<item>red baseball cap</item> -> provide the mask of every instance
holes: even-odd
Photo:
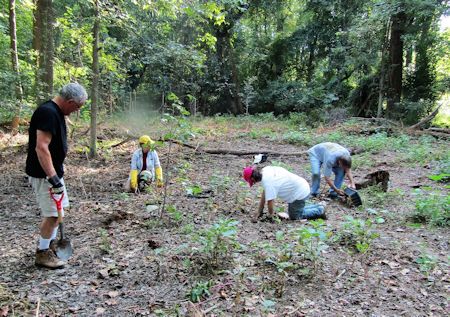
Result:
[[[248,182],[248,183],[250,187],[254,185],[255,182],[254,181],[252,178],[252,174],[254,169],[254,167],[250,166],[243,168],[243,177],[246,182]]]

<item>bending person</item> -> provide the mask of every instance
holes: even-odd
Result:
[[[312,177],[311,192],[312,196],[317,197],[320,192],[320,179],[321,175],[320,171],[323,164],[324,168],[324,176],[327,183],[330,187],[329,193],[329,197],[333,199],[338,197],[338,195],[344,195],[344,192],[340,189],[343,183],[346,174],[350,183],[348,187],[355,188],[355,186],[351,171],[352,159],[351,161],[350,153],[347,149],[337,143],[325,142],[326,143],[321,143],[314,146],[308,150],[311,165]],[[334,182],[330,179],[333,172],[335,176]]]
[[[282,167],[272,166],[265,167],[260,170],[252,165],[243,169],[243,178],[251,187],[256,183],[260,182],[264,190],[261,197],[257,214],[254,220],[256,220],[263,215],[265,205],[267,202],[268,211],[270,216],[274,216],[274,201],[277,197],[288,203],[288,211],[289,219],[293,220],[302,219],[315,219],[319,218],[326,219],[324,207],[316,204],[312,205],[306,205],[306,201],[310,193],[310,189],[309,185],[305,179],[288,171]]]

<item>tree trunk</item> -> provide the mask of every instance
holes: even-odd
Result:
[[[404,33],[405,29],[406,15],[404,11],[400,11],[391,17],[392,23],[390,33],[390,43],[389,52],[390,54],[389,77],[387,93],[387,117],[395,117],[397,106],[401,99],[403,72],[403,41],[402,37]]]
[[[91,113],[90,136],[90,151],[89,155],[91,159],[97,155],[96,144],[97,136],[96,132],[97,124],[98,94],[99,78],[99,59],[98,55],[99,47],[99,26],[100,22],[99,17],[99,13],[98,0],[95,0],[95,18],[93,28],[93,59],[92,70],[93,74],[91,98]]]
[[[15,5],[15,0],[9,0],[9,21],[10,41],[11,59],[13,71],[16,77],[15,80],[15,96],[17,104],[14,116],[12,122],[12,130],[15,134],[17,131],[20,119],[21,106],[23,98],[23,93],[20,79],[19,64],[17,48],[16,24]]]
[[[34,18],[34,29],[33,27],[34,34],[33,45],[38,54],[36,77],[36,84],[35,82],[37,100],[39,104],[53,96],[53,77],[54,43],[53,39],[54,27],[54,20],[55,20],[52,3],[52,0],[36,0],[36,6]]]
[[[384,97],[385,93],[385,87],[384,87],[386,79],[386,62],[385,57],[388,46],[390,26],[390,22],[389,22],[386,27],[384,34],[385,34],[382,43],[381,53],[380,72],[378,92],[378,101],[377,114],[377,118],[381,118],[382,117]]]

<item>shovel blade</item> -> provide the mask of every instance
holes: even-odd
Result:
[[[62,260],[65,261],[67,260],[72,256],[73,252],[72,244],[71,244],[70,240],[66,239],[61,239],[57,241],[56,250],[57,257]]]

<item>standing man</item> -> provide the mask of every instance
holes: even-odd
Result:
[[[344,191],[340,189],[343,183],[345,174],[350,182],[349,187],[355,188],[355,186],[351,171],[351,167],[352,163],[349,150],[336,143],[326,142],[325,143],[321,143],[314,146],[308,150],[311,165],[312,177],[311,194],[315,197],[319,196],[320,182],[320,170],[322,165],[324,165],[324,176],[327,183],[330,187],[329,193],[329,197],[333,199],[337,198],[340,195],[344,195]],[[334,182],[330,179],[332,171],[335,175],[335,179]]]
[[[270,216],[274,216],[274,201],[276,197],[288,203],[288,211],[289,219],[293,220],[302,219],[315,219],[319,218],[326,219],[324,207],[320,205],[306,205],[306,200],[310,193],[310,187],[306,180],[299,176],[292,173],[281,167],[275,166],[269,166],[265,167],[260,170],[252,165],[243,169],[243,178],[251,186],[260,181],[264,189],[259,204],[258,213],[254,219],[255,221],[263,215],[264,207],[267,201],[268,211]]]
[[[39,106],[33,114],[30,122],[28,154],[26,161],[26,172],[28,176],[41,211],[42,221],[40,228],[40,237],[35,259],[35,265],[53,269],[64,267],[65,262],[57,258],[55,253],[50,246],[51,242],[56,238],[58,227],[58,215],[55,203],[52,199],[48,188],[55,196],[64,193],[62,207],[69,207],[69,202],[63,178],[64,171],[63,163],[67,153],[67,131],[65,117],[71,113],[80,109],[87,99],[87,93],[83,86],[77,83],[69,83],[63,87],[57,96]]]

